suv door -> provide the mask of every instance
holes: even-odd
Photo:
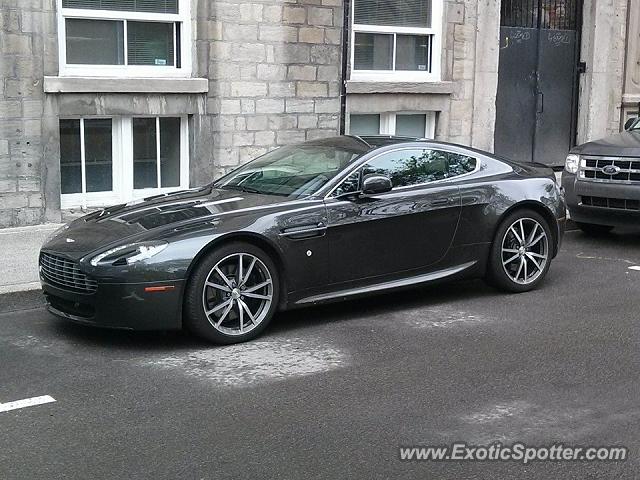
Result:
[[[437,149],[410,147],[384,153],[368,161],[345,179],[326,199],[328,227],[327,231],[329,251],[329,274],[331,283],[340,283],[416,269],[425,269],[441,260],[446,254],[454,237],[461,211],[461,204],[458,186],[447,179],[475,170],[476,159]],[[389,192],[375,196],[349,195],[350,191],[358,193],[363,176],[373,173],[382,174],[390,177],[394,188]]]

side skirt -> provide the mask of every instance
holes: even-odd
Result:
[[[471,261],[464,264],[433,272],[416,276],[369,285],[368,286],[336,291],[303,298],[295,302],[293,306],[303,306],[335,300],[344,300],[361,295],[365,295],[397,288],[408,287],[443,279],[450,277],[465,271],[476,265],[477,261]]]

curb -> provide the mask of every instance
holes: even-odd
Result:
[[[42,287],[39,282],[29,282],[25,283],[21,283],[4,285],[0,285],[0,295],[4,295],[12,293],[16,293],[28,291],[38,290]]]
[[[4,314],[45,307],[46,303],[42,290],[39,288],[36,290],[18,291],[4,294],[0,294],[0,316]]]

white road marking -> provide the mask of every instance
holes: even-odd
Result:
[[[5,412],[12,410],[49,403],[56,402],[56,400],[48,395],[44,395],[46,396],[41,396],[0,404],[0,413]]]
[[[629,270],[640,271],[640,266],[631,266],[627,268],[629,268]]]

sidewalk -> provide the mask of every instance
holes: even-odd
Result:
[[[40,288],[38,270],[38,260],[39,250],[47,236],[62,225],[56,224],[46,224],[34,226],[0,229],[0,263],[3,272],[0,278],[0,294],[36,289]]]

